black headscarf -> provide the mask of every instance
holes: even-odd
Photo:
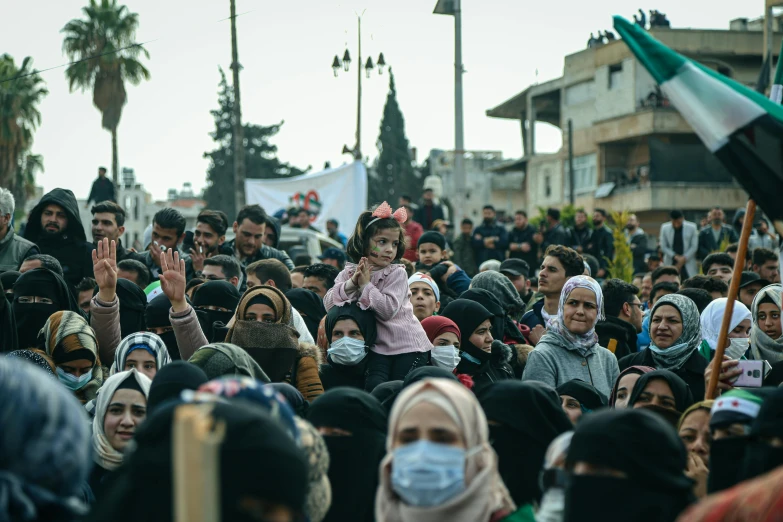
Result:
[[[490,439],[493,447],[498,455],[499,471],[515,502],[519,506],[540,500],[541,492],[538,479],[548,446],[559,434],[572,430],[572,425],[562,408],[556,391],[545,383],[508,380],[493,384],[484,390],[478,398],[488,420],[497,423],[489,425]]]
[[[695,402],[693,398],[688,384],[676,374],[668,370],[657,370],[644,374],[638,379],[631,393],[629,400],[629,407],[633,407],[641,393],[643,392],[650,381],[657,379],[666,381],[671,389],[674,396],[676,408],[678,412],[682,413]]]
[[[744,481],[764,474],[783,464],[783,448],[769,445],[768,439],[775,438],[783,438],[783,388],[778,388],[765,399],[751,427],[751,441],[746,451],[742,475]]]
[[[331,343],[333,329],[338,321],[346,319],[351,319],[356,322],[365,340],[365,345],[370,347],[375,344],[377,337],[376,321],[375,314],[369,310],[362,310],[355,302],[348,305],[332,307],[326,315],[325,326],[325,332],[328,343]]]
[[[462,293],[458,299],[466,299],[477,302],[493,315],[491,319],[492,325],[491,332],[494,339],[503,340],[505,325],[505,317],[506,313],[497,298],[488,291],[480,288],[472,288]]]
[[[596,410],[606,405],[602,397],[595,387],[586,382],[579,379],[573,379],[562,384],[555,389],[559,395],[567,395],[572,397],[578,401],[585,408],[591,410]]]
[[[223,326],[227,325],[233,316],[241,297],[239,290],[233,285],[226,281],[207,281],[196,289],[193,299],[193,306],[196,310],[206,338],[211,342],[222,342],[225,338],[225,331],[221,337],[216,335],[216,327],[215,323],[219,323]],[[222,311],[206,309],[207,306],[214,306],[224,308],[231,311]]]
[[[397,396],[403,388],[403,381],[396,380],[394,381],[387,381],[377,386],[372,390],[371,395],[380,401],[387,413],[390,411]]]
[[[449,304],[439,315],[449,318],[456,323],[460,330],[461,334],[461,339],[460,350],[479,360],[483,364],[489,362],[491,354],[484,351],[472,344],[469,339],[477,328],[486,320],[494,317],[492,313],[476,301],[460,298]],[[462,362],[467,360],[463,359],[460,363],[462,367]]]
[[[242,509],[242,499],[249,498],[289,507],[297,514],[302,515],[308,487],[308,471],[306,457],[293,439],[278,421],[260,407],[241,399],[235,399],[228,402],[215,402],[212,406],[211,415],[217,423],[225,424],[225,437],[219,447],[220,471],[219,477],[221,521],[249,522],[259,519]],[[94,507],[87,520],[98,521],[111,519],[116,522],[170,522],[174,511],[173,484],[173,429],[175,413],[182,405],[182,401],[172,401],[147,418],[135,434],[136,450],[127,456],[123,465],[115,473],[111,487],[101,502]],[[150,499],[147,503],[133,502],[140,496]],[[150,497],[150,487],[154,483],[157,493]]]
[[[16,323],[18,342],[18,348],[25,349],[38,346],[38,334],[52,314],[58,311],[72,311],[84,318],[84,313],[79,307],[74,297],[61,277],[45,268],[37,268],[22,274],[14,285],[14,293],[13,312]],[[19,298],[23,296],[36,296],[50,299],[53,304],[33,303],[20,303]]]
[[[7,271],[0,274],[0,284],[2,284],[6,298],[9,303],[12,303],[13,299],[13,288],[15,283],[21,275],[19,271]]]
[[[147,304],[144,315],[145,322],[147,328],[171,327],[169,315],[171,307],[171,303],[169,299],[166,295],[161,293],[154,298]],[[181,359],[176,337],[173,331],[168,331],[158,335],[166,345],[169,354],[172,361]]]
[[[284,383],[267,383],[266,386],[273,389],[284,397],[286,401],[291,407],[296,415],[304,417],[309,407],[309,402],[307,401],[299,390],[290,384],[282,382]]]
[[[371,522],[375,520],[374,506],[379,474],[379,465],[384,456],[387,425],[387,413],[375,397],[359,389],[344,387],[328,391],[313,402],[308,412],[308,419],[316,428],[332,427],[351,432],[353,436],[323,436],[330,454],[329,478],[332,488],[332,505],[323,522],[343,522],[349,520],[357,522]]]
[[[692,481],[684,475],[687,453],[676,431],[658,416],[642,409],[603,410],[584,417],[576,427],[567,455],[566,466],[570,470],[578,461],[623,472],[627,478],[590,475],[572,475],[566,489],[564,522],[583,520],[588,512],[591,519],[607,522],[635,520],[653,522],[669,522],[675,520],[692,499]]]
[[[196,390],[209,380],[206,374],[199,366],[181,360],[172,362],[160,368],[152,381],[147,401],[147,408],[148,414],[168,400],[179,398],[182,390]]]
[[[294,288],[285,293],[293,308],[299,312],[313,338],[317,340],[318,329],[321,319],[327,314],[321,297],[316,293],[306,289],[300,288]]]
[[[0,353],[5,353],[17,350],[18,345],[16,325],[13,313],[12,304],[4,297],[5,292],[2,279],[0,279],[0,305]]]
[[[126,279],[120,278],[117,281],[116,292],[119,300],[120,310],[120,321],[121,335],[123,339],[133,333],[146,331],[145,314],[147,303],[146,293],[134,283]]]

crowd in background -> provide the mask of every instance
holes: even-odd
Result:
[[[613,277],[611,263],[618,245],[606,210],[576,211],[573,227],[564,227],[555,208],[536,226],[519,210],[509,230],[486,205],[480,225],[465,219],[453,236],[446,212],[428,189],[418,204],[404,197],[396,209],[384,202],[361,214],[350,231],[328,219],[324,233],[342,246],[325,249],[317,258],[279,248],[283,226],[312,229],[314,216],[302,208],[271,215],[258,205],[247,205],[231,218],[219,210],[203,210],[191,231],[175,207],[156,212],[139,252],[123,244],[125,212],[102,182],[91,196],[90,241],[73,192],[59,187],[43,196],[27,217],[22,233],[14,230],[14,196],[0,188],[0,392],[0,520],[173,520],[175,509],[174,425],[182,409],[197,403],[224,427],[218,474],[221,519],[267,521],[371,521],[778,520],[782,513],[783,443],[783,337],[778,239],[763,219],[756,224],[730,321],[723,359],[716,359],[743,214],[727,226],[721,208],[712,209],[700,228],[675,209],[662,227],[654,249],[633,214],[622,227],[635,264],[633,282]],[[718,371],[718,397],[707,397],[707,382]]]

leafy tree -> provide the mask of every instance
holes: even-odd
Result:
[[[608,271],[613,278],[618,278],[630,283],[633,281],[634,268],[633,265],[633,255],[624,232],[624,224],[627,223],[630,214],[627,210],[622,212],[611,212],[611,217],[614,223],[611,227],[614,241],[614,259],[608,260]]]
[[[575,215],[578,210],[584,210],[581,208],[577,208],[569,204],[560,209],[561,213],[560,223],[566,228],[573,227],[575,224]],[[546,215],[547,209],[543,207],[537,207],[538,214],[534,216],[529,216],[529,220],[531,224],[537,227],[543,222],[546,222]],[[589,213],[587,217],[588,226],[593,229],[592,217]]]
[[[27,152],[23,154],[16,172],[14,189],[12,190],[15,200],[17,209],[22,209],[23,215],[26,201],[35,195],[36,183],[36,174],[43,172],[44,170],[43,156]]]
[[[20,68],[16,66],[12,57],[4,53],[0,58],[0,186],[8,188],[17,195],[18,175],[33,142],[33,133],[41,121],[41,115],[38,107],[41,101],[48,93],[43,80],[32,68],[32,58],[26,57],[22,62]],[[17,199],[17,207],[24,207],[24,201]]]
[[[215,121],[215,130],[209,134],[216,143],[216,149],[204,153],[204,157],[210,160],[207,176],[208,185],[204,192],[209,208],[222,210],[232,217],[238,212],[234,207],[234,187],[233,183],[234,169],[233,120],[233,90],[228,84],[224,71],[220,68],[220,78],[217,109],[210,111]],[[269,142],[279,131],[284,122],[268,126],[255,125],[245,122],[244,129],[246,179],[274,179],[300,175],[306,173],[310,168],[303,170],[282,162],[277,157],[277,146]]]
[[[83,91],[91,88],[95,107],[102,112],[102,127],[112,134],[112,179],[117,185],[119,172],[117,142],[117,131],[123,108],[127,101],[125,81],[137,86],[142,80],[149,80],[150,73],[139,60],[140,54],[149,59],[149,52],[134,40],[138,25],[138,14],[129,12],[126,6],[117,4],[117,0],[90,0],[90,4],[82,9],[86,19],[74,19],[67,23],[61,31],[65,34],[63,50],[72,63],[65,71],[71,93],[77,88]]]
[[[380,133],[377,143],[379,154],[368,184],[368,206],[387,200],[396,200],[396,196],[406,194],[415,198],[421,193],[424,176],[415,168],[411,159],[408,140],[405,134],[405,125],[403,116],[396,98],[396,88],[393,74],[390,68],[389,73],[390,78],[389,89],[380,128]]]

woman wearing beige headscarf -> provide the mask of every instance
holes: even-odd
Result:
[[[376,499],[376,521],[381,522],[446,522],[463,521],[487,522],[524,520],[513,512],[516,508],[498,472],[497,457],[488,440],[488,427],[485,415],[474,395],[458,382],[444,379],[425,379],[405,389],[396,400],[390,416],[387,444],[387,455],[381,463],[381,477]]]

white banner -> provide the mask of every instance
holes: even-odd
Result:
[[[333,218],[339,221],[341,231],[348,236],[352,233],[360,213],[367,209],[367,172],[362,162],[356,161],[349,164],[319,172],[283,179],[264,180],[252,179],[245,182],[247,204],[259,204],[271,216],[281,209],[288,209],[292,207],[301,207],[311,211],[311,224],[322,231],[326,232],[326,220]]]

